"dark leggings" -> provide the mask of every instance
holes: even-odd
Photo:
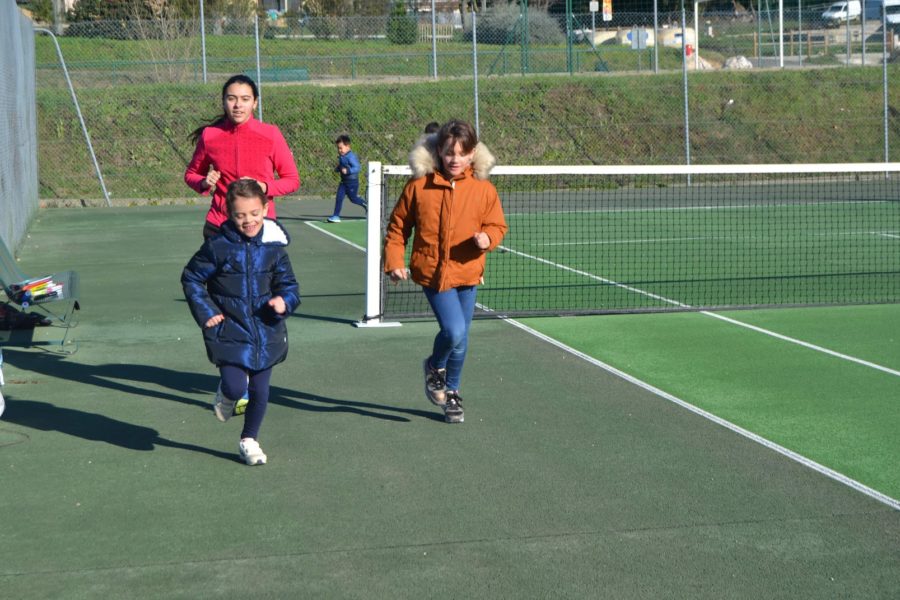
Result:
[[[241,367],[229,365],[220,366],[221,386],[223,395],[230,400],[237,401],[244,395],[245,391],[249,391],[249,401],[244,418],[244,426],[240,437],[258,439],[259,430],[267,409],[270,388],[271,368],[260,371],[249,371]]]

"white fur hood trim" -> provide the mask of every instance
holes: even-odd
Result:
[[[437,153],[437,134],[431,134],[420,138],[409,154],[409,163],[412,170],[412,178],[419,178],[436,171],[441,163]],[[480,142],[476,145],[472,162],[473,175],[477,179],[487,180],[492,169],[496,163],[496,159],[484,144]]]
[[[289,245],[289,237],[287,233],[280,224],[273,220],[266,218],[263,223],[263,231],[261,241],[262,244]]]

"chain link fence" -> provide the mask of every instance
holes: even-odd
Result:
[[[334,136],[348,132],[361,159],[401,164],[426,123],[456,117],[476,121],[481,136],[504,164],[622,164],[870,162],[897,158],[889,143],[900,127],[889,101],[897,95],[892,33],[877,10],[866,19],[824,20],[824,4],[779,13],[765,4],[753,12],[718,13],[706,11],[617,13],[605,22],[602,13],[554,14],[524,5],[502,3],[480,12],[413,13],[389,7],[372,16],[283,16],[239,18],[206,14],[204,21],[155,18],[66,24],[59,39],[111,197],[119,201],[191,197],[180,178],[193,150],[187,134],[221,112],[221,83],[237,72],[261,81],[261,118],[280,127],[295,154],[305,194],[330,194],[334,188]],[[36,39],[40,150],[40,194],[43,199],[98,199],[101,193],[49,38]]]
[[[0,79],[4,84],[0,89],[0,216],[0,236],[10,250],[15,250],[23,236],[31,219],[38,207],[37,166],[37,126],[35,113],[34,48],[34,35],[30,21],[21,16],[13,3],[0,3]]]

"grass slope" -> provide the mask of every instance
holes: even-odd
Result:
[[[883,156],[881,69],[844,68],[810,70],[696,73],[690,79],[690,144],[693,163],[814,162],[881,161]],[[504,164],[637,164],[685,162],[681,73],[653,75],[603,76],[592,75],[485,78],[479,82],[479,112],[482,137]],[[295,154],[306,194],[331,193],[336,182],[332,170],[335,134],[349,132],[362,159],[404,164],[408,150],[426,122],[457,117],[471,119],[475,112],[472,80],[378,83],[324,86],[305,84],[264,86],[263,119],[279,125]],[[190,196],[180,177],[193,149],[187,137],[192,129],[218,113],[219,82],[207,84],[118,85],[113,87],[79,89],[79,100],[111,195],[120,198],[164,198]],[[42,198],[97,198],[101,196],[69,94],[63,87],[42,86],[38,93],[40,183]],[[900,124],[891,116],[889,136],[900,135]]]

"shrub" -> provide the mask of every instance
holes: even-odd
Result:
[[[387,28],[387,37],[391,43],[408,45],[416,42],[418,34],[418,26],[416,17],[407,13],[404,3],[400,0],[396,0],[393,4]]]
[[[53,9],[52,0],[34,0],[26,5],[27,8],[31,10],[34,20],[43,23],[49,23],[53,22]]]
[[[77,0],[68,12],[68,18],[70,22],[91,21],[101,21],[111,19],[125,19],[131,17],[134,13],[134,8],[132,4],[129,0]]]
[[[325,16],[326,17],[310,17],[308,21],[308,25],[311,32],[312,32],[316,39],[330,39],[335,33],[335,27],[334,18]]]
[[[514,1],[504,5],[497,5],[489,11],[477,17],[477,33],[479,42],[489,44],[517,44],[523,41],[524,28],[522,24],[520,7]],[[564,42],[565,37],[556,19],[544,10],[529,8],[527,15],[529,44],[559,44]],[[471,29],[465,33],[467,40],[471,40]]]

